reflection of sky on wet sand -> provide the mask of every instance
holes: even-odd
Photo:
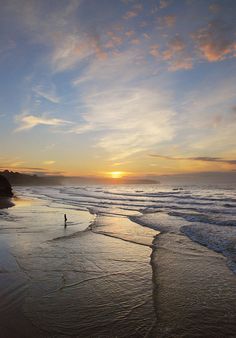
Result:
[[[97,233],[105,234],[112,237],[123,239],[123,240],[148,246],[151,246],[153,241],[154,236],[157,235],[158,232],[151,229],[147,227],[143,227],[133,222],[126,217],[102,216],[97,216],[95,223],[95,226],[93,230]]]
[[[11,252],[15,257],[19,271],[13,276],[16,281],[19,273],[26,277],[22,287],[28,292],[21,294],[18,311],[26,317],[38,329],[42,329],[54,334],[58,337],[69,334],[78,335],[89,337],[98,334],[111,336],[115,335],[122,336],[137,334],[143,335],[147,333],[155,320],[152,297],[152,281],[151,268],[149,263],[151,251],[149,247],[127,242],[133,234],[136,239],[141,239],[146,230],[147,236],[146,240],[151,243],[154,231],[137,226],[130,227],[132,222],[120,217],[101,217],[107,226],[111,225],[110,231],[117,237],[121,233],[121,239],[101,235],[87,229],[95,217],[88,212],[74,209],[68,205],[37,199],[17,199],[15,208],[7,209],[8,219],[2,221],[0,230],[9,246]],[[64,225],[64,213],[66,213],[68,220],[66,229]],[[6,300],[14,298],[14,294],[9,294]],[[10,337],[9,333],[6,329],[5,338]],[[38,332],[32,336],[37,337]]]

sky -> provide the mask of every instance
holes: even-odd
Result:
[[[86,176],[148,176],[205,172],[236,172],[236,51],[236,0],[230,0],[29,0],[0,0],[0,169],[8,169],[13,171]]]

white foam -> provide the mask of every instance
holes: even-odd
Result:
[[[228,264],[232,270],[236,273],[236,228],[228,226],[220,226],[209,224],[198,224],[182,226],[181,231],[194,241],[206,246],[214,251],[219,252],[225,255],[228,259]]]

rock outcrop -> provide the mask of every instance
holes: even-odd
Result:
[[[12,188],[8,180],[2,175],[0,175],[0,198],[7,197],[12,197],[13,195]]]

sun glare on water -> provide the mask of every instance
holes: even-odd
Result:
[[[124,173],[121,171],[113,171],[115,172],[110,172],[111,177],[115,179],[122,178]]]

